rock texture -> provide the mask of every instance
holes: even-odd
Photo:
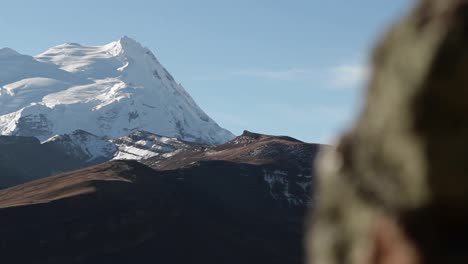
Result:
[[[312,216],[310,263],[363,263],[370,250],[369,236],[371,223],[380,213],[394,217],[417,245],[424,256],[424,263],[465,263],[463,250],[468,232],[468,178],[466,174],[468,170],[468,77],[468,2],[459,0],[444,1],[421,0],[415,9],[391,29],[380,42],[373,55],[373,70],[363,111],[355,126],[341,140],[338,148],[324,153],[319,164],[319,204]]]
[[[145,131],[137,130],[124,137],[112,140],[112,142],[117,146],[118,150],[114,155],[113,159],[118,160],[126,159],[127,160],[143,160],[158,156],[162,159],[169,156],[178,151],[201,147],[206,145],[188,142],[172,137],[166,137],[158,135]]]

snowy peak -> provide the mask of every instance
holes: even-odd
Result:
[[[132,38],[131,38],[126,35],[125,35],[121,37],[118,41],[123,44],[127,45],[129,43],[132,45],[137,45],[141,47],[141,44]]]
[[[123,35],[119,40],[111,42],[102,46],[85,46],[75,43],[65,43],[52,48],[34,57],[40,61],[55,64],[63,70],[70,72],[89,79],[118,78],[129,86],[156,85],[152,78],[156,78],[160,81],[174,81],[174,79],[160,63],[152,52],[133,39]]]
[[[131,38],[127,36],[122,36],[117,42],[120,46],[122,50],[122,52],[145,52],[149,50],[145,48],[140,44],[140,43]]]
[[[78,129],[82,129],[100,137],[117,138],[128,135],[132,130],[143,130],[168,137],[175,137],[187,141],[211,144],[223,143],[233,138],[233,134],[217,125],[196,103],[187,92],[161,64],[150,50],[131,38],[124,36],[118,40],[102,46],[87,46],[75,43],[66,43],[53,47],[34,57],[21,55],[17,58],[0,57],[0,135],[13,135],[34,136],[44,140],[58,134],[68,134]],[[3,50],[4,54],[14,54],[10,51]]]
[[[112,56],[129,56],[136,55],[140,54],[140,55],[144,54],[149,51],[147,48],[143,47],[140,43],[133,39],[127,36],[122,36],[119,40],[111,42],[101,47],[107,52]]]

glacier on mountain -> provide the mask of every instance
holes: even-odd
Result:
[[[186,141],[213,144],[223,143],[233,138],[233,134],[222,128],[203,111],[186,91],[160,63],[151,51],[129,37],[125,36],[118,40],[102,46],[85,46],[74,43],[66,43],[52,48],[34,57],[20,54],[8,48],[0,49],[0,135],[11,135],[34,136],[44,141],[55,135],[67,134],[80,129],[101,137],[114,138],[125,136],[135,130],[143,130],[160,135],[179,138]]]

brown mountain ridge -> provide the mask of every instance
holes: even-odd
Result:
[[[198,147],[178,152],[171,156],[143,161],[147,165],[134,161],[112,161],[79,170],[37,180],[0,191],[0,250],[5,263],[183,263],[187,262],[206,263],[302,263],[303,218],[312,201],[310,194],[313,181],[312,162],[320,146],[301,142],[290,138],[269,136],[246,132],[241,136],[223,145]]]

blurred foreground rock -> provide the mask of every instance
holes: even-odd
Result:
[[[468,1],[442,0],[420,1],[410,14],[396,24],[382,39],[375,50],[372,59],[373,72],[368,86],[367,97],[361,114],[354,126],[340,141],[337,149],[324,152],[319,163],[318,206],[311,217],[312,227],[309,233],[309,263],[363,263],[368,256],[372,245],[369,240],[372,221],[378,216],[384,214],[395,218],[423,253],[424,263],[468,263],[458,257],[466,254],[460,244],[466,239],[468,212],[468,7]]]

